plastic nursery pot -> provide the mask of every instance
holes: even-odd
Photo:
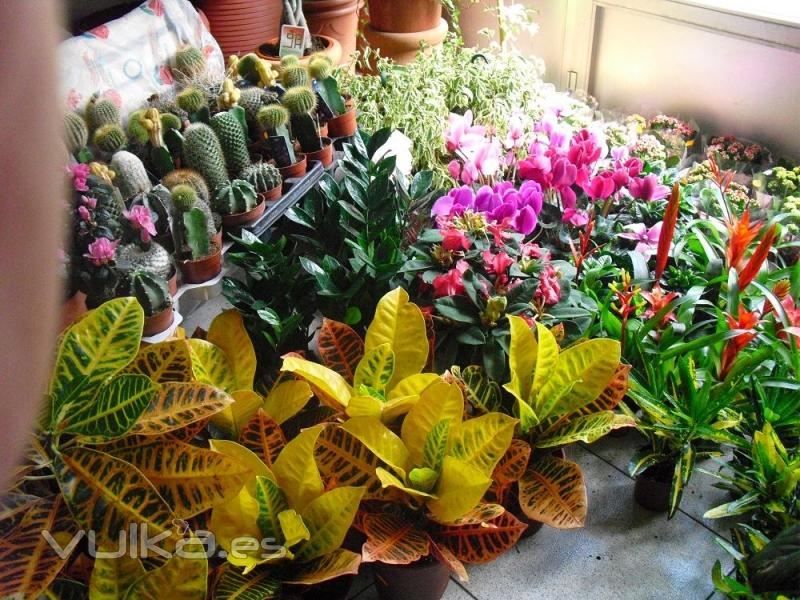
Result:
[[[344,137],[351,137],[356,133],[357,129],[356,112],[354,104],[352,100],[348,99],[345,105],[347,109],[345,113],[341,115],[328,120],[328,135],[333,138]]]
[[[171,273],[172,273],[167,282],[170,295],[174,297],[177,293],[178,289],[177,273],[177,269],[173,265]]]
[[[674,461],[665,461],[648,468],[635,479],[634,496],[637,503],[644,508],[656,512],[666,512],[669,508],[669,500],[672,478],[675,466]]]
[[[266,207],[266,202],[260,200],[259,203],[251,210],[240,213],[222,216],[223,222],[223,228],[228,231],[237,232],[242,227],[255,221],[263,215]]]
[[[308,161],[320,161],[325,169],[333,163],[333,143],[331,139],[327,137],[321,137],[322,146],[323,146],[321,150],[309,153],[302,153]]]
[[[370,25],[376,30],[384,32],[409,33],[424,31],[436,27],[442,16],[442,6],[440,0],[369,0],[369,13]]]
[[[258,194],[259,198],[266,207],[272,204],[279,199],[282,195],[282,185],[279,185],[274,188],[270,190]]]
[[[174,318],[174,311],[172,306],[170,306],[150,317],[145,317],[143,331],[143,336],[146,337],[153,336],[161,333],[168,329],[172,325]]]
[[[342,47],[342,56],[345,61],[355,50],[358,25],[358,9],[363,2],[357,0],[304,0],[303,8],[311,34],[323,34],[338,40]]]
[[[308,163],[306,158],[303,154],[302,158],[293,164],[285,167],[280,167],[279,171],[284,182],[284,187],[286,184],[286,180],[290,178],[295,178],[302,177],[307,171],[307,165]]]
[[[374,578],[379,597],[383,600],[439,600],[443,596],[449,582],[449,571],[439,560],[429,557],[407,565],[395,565],[376,562],[373,567]]]
[[[314,46],[313,53],[319,52],[325,55],[335,64],[339,64],[342,57],[342,45],[335,39],[326,35],[321,35],[317,34],[312,36]],[[256,54],[276,67],[280,67],[281,58],[277,55],[279,38],[277,36],[268,39],[256,49]],[[307,66],[311,53],[301,59],[300,63]]]
[[[319,126],[319,133],[320,137],[328,137],[329,135],[329,127],[327,122],[324,123]]]
[[[198,260],[185,260],[180,262],[180,267],[184,283],[193,284],[203,283],[216,277],[221,272],[221,247],[214,242],[213,252],[207,256]]]
[[[223,246],[223,227],[221,224],[216,234],[212,237],[211,242],[221,249]]]

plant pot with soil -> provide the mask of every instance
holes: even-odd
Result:
[[[198,197],[196,191],[188,185],[180,184],[172,188],[172,201],[174,209],[173,222],[173,235],[175,247],[181,249],[176,254],[184,283],[195,284],[205,282],[217,276],[221,270],[221,244],[214,239],[218,234],[210,207]]]
[[[311,88],[304,86],[297,86],[288,89],[281,100],[283,104],[288,110],[291,116],[291,127],[292,135],[299,144],[303,154],[308,161],[320,161],[326,167],[332,163],[333,157],[333,146],[331,138],[319,136],[319,121],[317,117],[318,97]]]
[[[298,163],[294,150],[288,126],[290,121],[290,114],[287,108],[280,104],[271,104],[261,108],[256,117],[263,136],[262,147],[276,164],[279,169],[289,169]],[[281,170],[281,175],[284,179],[288,176]]]
[[[327,118],[327,135],[334,138],[341,137],[349,137],[355,134],[357,128],[355,104],[351,96],[343,96],[339,89],[337,80],[334,76],[334,66],[324,57],[313,58],[309,65],[309,72],[313,80],[313,85],[320,101],[318,112]]]
[[[129,275],[130,285],[129,294],[137,299],[144,311],[145,317],[143,331],[143,336],[147,337],[161,333],[166,330],[173,324],[174,316],[173,303],[166,280],[146,270],[138,269]]]
[[[222,215],[224,230],[238,234],[242,227],[255,221],[262,216],[267,204],[260,198],[253,185],[247,181],[240,179],[236,179],[220,186],[215,190],[212,202],[214,210]]]
[[[381,563],[376,563],[373,568],[374,580],[379,597],[383,600],[438,600],[443,597],[450,580],[450,572],[443,563],[429,556],[410,564],[400,565]]]
[[[655,512],[668,512],[670,504],[670,494],[675,466],[675,461],[667,459],[645,469],[635,478],[634,493],[634,499],[642,507]]]
[[[442,17],[442,5],[440,0],[405,0],[401,2],[394,0],[368,0],[369,25],[377,31],[393,33],[413,33],[432,29],[438,25]]]

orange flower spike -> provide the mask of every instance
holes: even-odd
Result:
[[[673,186],[671,195],[665,210],[661,232],[657,248],[657,257],[655,273],[655,277],[656,281],[660,280],[667,265],[668,260],[674,234],[680,210],[680,188],[677,182]]]
[[[762,266],[767,259],[777,235],[777,226],[773,224],[762,239],[749,259],[746,264],[739,272],[739,289],[743,290],[754,280]]]
[[[722,378],[726,376],[732,367],[738,354],[756,337],[755,327],[761,322],[758,313],[754,311],[747,311],[743,304],[739,304],[738,317],[728,314],[725,316],[730,330],[743,330],[744,332],[728,340],[722,353],[720,369]]]
[[[738,269],[750,244],[758,235],[763,225],[762,223],[757,223],[751,226],[749,210],[745,210],[740,219],[734,218],[726,224],[729,234],[728,245],[726,251],[726,256],[728,268],[734,268]]]

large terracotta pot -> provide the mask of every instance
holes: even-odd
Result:
[[[448,24],[444,19],[440,19],[439,24],[431,29],[413,33],[389,33],[376,30],[369,23],[364,26],[364,38],[368,46],[379,49],[381,56],[392,59],[399,64],[407,64],[413,61],[420,50],[420,43],[424,41],[429,48],[439,47],[446,37],[448,30]]]
[[[279,67],[281,58],[276,54],[279,41],[277,34],[260,45],[256,50],[257,55],[274,66]],[[325,35],[315,35],[314,38],[320,39],[325,46],[319,52],[327,56],[335,64],[339,64],[342,57],[342,47],[338,40]],[[301,59],[301,64],[307,65],[311,56],[309,55]]]
[[[374,30],[391,33],[410,33],[426,31],[437,27],[442,15],[442,6],[440,0],[369,0],[368,5],[370,24]]]
[[[205,0],[202,5],[202,9],[209,23],[212,34],[218,42],[224,55],[252,52],[263,40],[278,37],[280,30],[280,23],[283,10],[282,0]]]
[[[312,34],[320,34],[334,38],[341,44],[342,50],[341,62],[347,62],[350,56],[356,49],[356,38],[358,26],[359,0],[303,0],[303,7],[309,29]]]

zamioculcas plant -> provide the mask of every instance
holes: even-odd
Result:
[[[194,380],[189,346],[182,339],[140,348],[144,314],[136,298],[120,298],[107,302],[68,328],[61,336],[39,428],[32,439],[26,461],[16,473],[2,507],[0,527],[6,533],[0,542],[4,568],[0,584],[0,598],[37,598],[52,586],[70,585],[56,579],[71,554],[77,555],[78,531],[93,532],[96,548],[118,550],[122,533],[132,535],[131,526],[146,527],[149,536],[163,535],[158,547],[170,552],[193,541],[175,526],[179,519],[189,519],[236,495],[245,481],[249,466],[220,452],[181,441],[194,437],[198,426],[233,403],[229,394]],[[113,585],[120,598],[162,598],[205,599],[207,567],[206,560],[184,561],[176,555],[158,566],[127,558],[98,560],[89,586]],[[50,545],[41,531],[48,531],[57,544]]]
[[[279,596],[283,584],[314,585],[340,576],[356,574],[361,561],[359,555],[340,547],[356,515],[364,490],[360,487],[338,487],[326,491],[314,461],[313,448],[323,426],[317,425],[302,432],[280,450],[271,468],[255,453],[246,447],[233,442],[218,440],[210,442],[213,448],[250,466],[252,473],[237,497],[216,506],[212,511],[209,527],[227,554],[227,562],[216,588],[215,598],[270,598]]]
[[[499,502],[514,504],[508,495],[516,482],[519,489],[519,506],[526,517],[559,528],[581,527],[585,522],[587,506],[586,490],[582,472],[577,464],[554,454],[552,450],[578,441],[593,442],[614,429],[633,425],[632,418],[615,414],[613,410],[624,396],[627,386],[628,367],[620,365],[620,342],[608,339],[594,339],[580,342],[562,351],[553,333],[538,322],[536,336],[524,319],[509,315],[511,334],[509,353],[511,381],[502,386],[514,399],[513,406],[505,402],[498,384],[488,379],[480,367],[454,368],[450,371],[464,387],[474,410],[481,412],[504,410],[519,417],[518,435],[495,470],[490,497]]]
[[[400,287],[384,295],[378,303],[373,321],[368,328],[364,340],[346,324],[325,320],[319,336],[318,351],[324,366],[296,356],[285,356],[281,370],[292,373],[311,384],[322,402],[352,417],[375,417],[387,424],[406,413],[416,404],[425,390],[441,378],[436,374],[423,372],[428,363],[430,344],[427,335],[426,319],[419,307],[409,301],[408,294]]]

